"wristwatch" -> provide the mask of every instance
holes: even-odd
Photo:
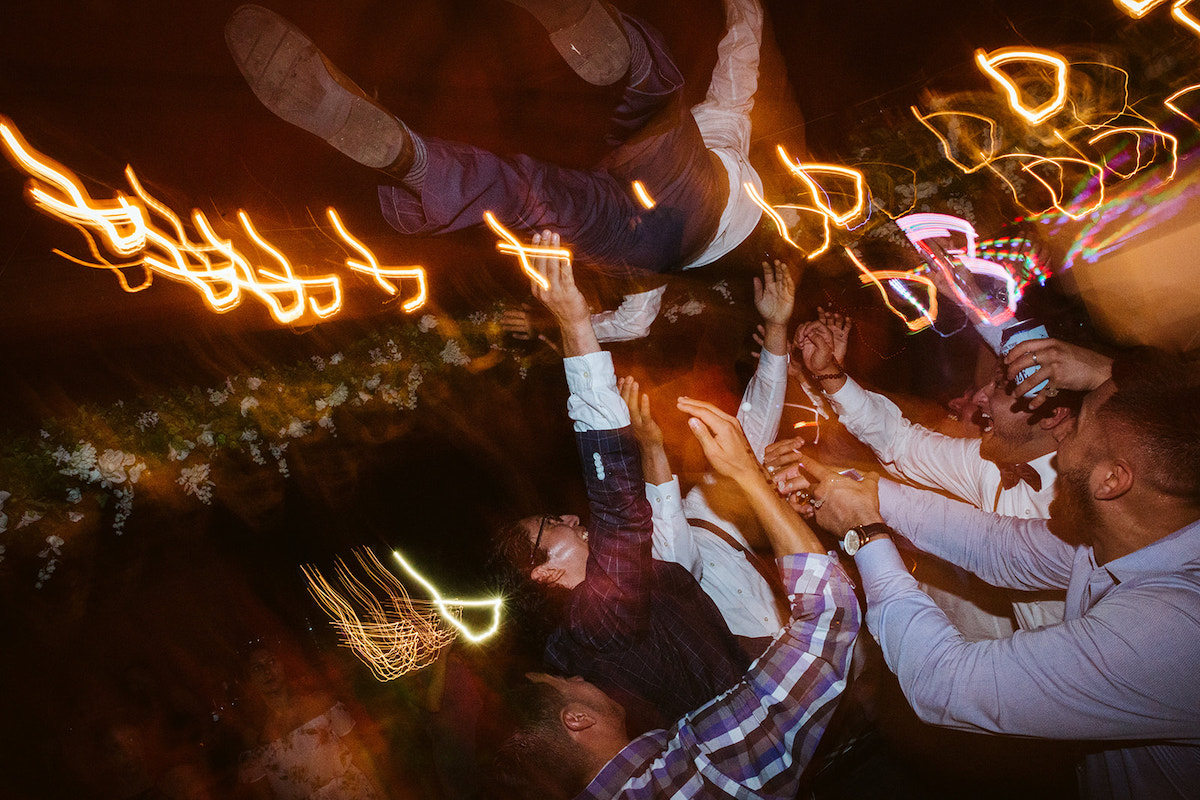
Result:
[[[891,539],[892,531],[885,523],[872,523],[855,527],[846,533],[841,543],[842,548],[847,555],[854,556],[865,544],[876,539],[884,538]]]

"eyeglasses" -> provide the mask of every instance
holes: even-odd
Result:
[[[547,522],[553,522],[557,524],[561,522],[561,518],[555,515],[543,515],[540,521],[538,532],[533,544],[531,553],[530,566],[532,567],[536,565],[537,553],[540,545],[540,541],[544,532]]]

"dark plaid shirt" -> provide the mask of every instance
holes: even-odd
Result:
[[[651,558],[652,514],[645,495],[639,452],[630,427],[620,429],[576,432],[590,506],[589,553],[585,580],[573,590],[566,625],[553,632],[544,654],[548,667],[567,675],[579,675],[603,689],[626,708],[631,734],[662,726],[736,684],[749,662],[714,603],[684,567]]]
[[[850,582],[832,555],[796,554],[778,560],[792,605],[792,621],[755,662],[735,688],[685,716],[668,729],[652,731],[632,741],[600,771],[580,797],[610,800],[617,798],[761,798],[791,800],[797,796],[800,775],[811,758],[845,686],[852,648],[862,618]]]

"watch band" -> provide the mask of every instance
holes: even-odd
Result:
[[[846,533],[841,543],[843,551],[852,556],[868,543],[879,538],[891,538],[893,532],[891,528],[884,523],[872,523],[864,525],[856,526]]]

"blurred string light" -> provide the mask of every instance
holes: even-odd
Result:
[[[388,278],[417,280],[418,291],[415,297],[402,305],[404,312],[413,312],[425,304],[428,294],[425,269],[419,266],[397,267],[381,267],[375,257],[362,242],[348,232],[334,208],[328,207],[327,215],[338,233],[348,245],[362,255],[364,261],[346,259],[346,266],[353,271],[371,275],[379,286],[390,295],[396,296],[399,290]]]
[[[1175,92],[1163,101],[1164,106],[1177,115],[1187,120],[1198,127],[1200,127],[1200,123],[1195,119],[1183,111],[1177,104],[1181,98],[1192,93],[1200,88],[1200,84],[1192,84]]]
[[[370,549],[362,549],[353,553],[366,580],[366,584],[339,558],[335,567],[336,587],[313,566],[301,566],[311,595],[330,617],[342,640],[372,671],[379,681],[389,681],[433,663],[441,649],[456,639],[455,631],[441,623],[442,611],[431,604],[412,600],[401,582],[378,559]]]
[[[650,194],[643,183],[639,180],[634,180],[632,184],[633,191],[639,202],[648,210],[652,209],[656,206],[656,202]]]
[[[193,241],[179,216],[147,192],[129,165],[124,172],[134,196],[118,192],[111,201],[92,198],[73,171],[31,148],[10,120],[0,115],[0,140],[10,161],[28,176],[27,197],[34,207],[53,218],[71,225],[84,237],[94,262],[85,261],[57,250],[52,251],[76,264],[112,271],[125,291],[136,292],[150,287],[156,274],[193,287],[216,314],[232,311],[249,295],[262,302],[278,324],[292,324],[310,314],[319,320],[335,316],[343,306],[341,279],[335,275],[300,277],[287,257],[260,234],[247,214],[239,210],[237,217],[244,233],[275,267],[253,262],[230,241],[219,236],[202,211],[192,210],[192,226],[201,240]],[[350,236],[331,209],[331,218],[345,241],[365,258],[365,262],[347,261],[351,269],[373,274],[386,291],[385,277],[416,278],[420,286],[419,296],[403,306],[409,312],[426,302],[424,270],[418,267],[382,268],[362,243]],[[141,282],[135,285],[130,283],[125,270],[142,270]],[[115,262],[101,252],[101,248],[123,261]]]
[[[1174,19],[1182,25],[1188,28],[1193,34],[1200,35],[1200,21],[1185,10],[1186,6],[1190,5],[1191,0],[1177,0],[1173,3],[1171,12]]]
[[[503,600],[499,598],[477,600],[455,599],[444,599],[434,585],[416,571],[403,557],[398,551],[393,551],[393,555],[402,568],[428,592],[433,599],[433,604],[438,610],[443,620],[458,629],[461,634],[471,641],[477,643],[491,637],[499,628]],[[461,612],[467,608],[491,609],[491,623],[480,631],[476,631],[461,620]]]
[[[1032,48],[1011,47],[998,49],[989,53],[982,50],[976,51],[976,61],[981,70],[1006,93],[1010,107],[1032,125],[1038,125],[1052,117],[1065,107],[1067,88],[1068,64],[1061,56],[1051,51]],[[1019,88],[1000,68],[1011,63],[1033,64],[1050,67],[1054,73],[1054,88],[1051,98],[1032,108],[1026,105]]]
[[[973,226],[966,220],[945,214],[917,213],[896,218],[896,223],[925,260],[935,280],[939,280],[975,321],[987,325],[998,325],[1013,318],[1020,293],[1016,279],[1006,267],[978,257],[976,246],[977,236]],[[977,277],[987,278],[997,289],[989,290],[980,285]],[[956,234],[962,237],[965,248],[948,246],[957,239]],[[936,318],[935,309],[930,313]]]
[[[919,275],[914,272],[884,271],[872,271],[862,262],[854,251],[845,247],[845,252],[852,262],[861,272],[860,280],[863,285],[874,284],[887,308],[903,321],[911,332],[917,332],[932,326],[937,316],[937,287],[927,276]],[[903,296],[918,313],[917,318],[911,318],[901,310],[894,306],[882,281],[897,281],[896,287],[903,287],[903,281],[910,281],[921,286],[926,292],[925,301],[919,301],[906,286]]]
[[[1067,149],[1068,154],[1033,153],[1001,145],[996,120],[970,110],[952,109],[925,113],[913,105],[911,112],[937,138],[945,158],[967,175],[985,167],[1006,185],[1018,206],[1030,215],[1058,213],[1079,221],[1104,205],[1106,185],[1130,179],[1159,161],[1165,153],[1172,167],[1159,175],[1168,182],[1174,178],[1178,160],[1178,139],[1130,108],[1128,95],[1129,73],[1109,64],[1096,65],[1122,74],[1124,87],[1120,110],[1098,125],[1071,115],[1066,130],[1051,127],[1044,133]],[[1038,127],[1069,109],[1070,65],[1059,53],[1033,48],[1003,48],[992,52],[976,51],[978,68],[1006,94],[1009,107],[1032,127]],[[1036,106],[1022,96],[1016,81],[1000,68],[1016,66],[1052,71],[1052,76],[1036,76],[1048,86],[1049,99]],[[1037,209],[1028,207],[1027,193],[999,167],[1006,160],[1015,161],[1018,169],[1049,194],[1050,204]],[[1172,102],[1185,92],[1178,92],[1163,102],[1174,112],[1185,116]],[[1117,125],[1112,122],[1127,116],[1145,124]],[[980,135],[973,137],[970,131],[976,129]],[[1110,147],[1117,140],[1121,146]]]
[[[485,224],[504,241],[497,243],[497,250],[504,254],[517,256],[524,272],[528,276],[543,289],[549,289],[549,282],[530,262],[529,257],[550,258],[564,261],[569,265],[573,259],[569,249],[524,244],[501,224],[490,210],[484,213]]]

